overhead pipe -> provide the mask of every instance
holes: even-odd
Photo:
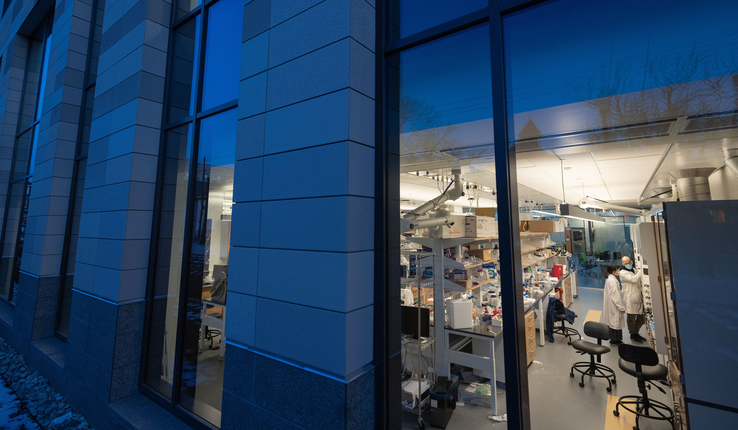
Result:
[[[450,220],[450,215],[449,211],[439,210],[432,219],[418,220],[418,218],[424,215],[428,212],[439,207],[446,202],[456,200],[464,195],[460,169],[455,169],[452,171],[453,181],[447,190],[439,196],[423,204],[417,208],[407,213],[401,220],[401,232],[405,232],[415,230],[422,228],[436,228],[445,225],[454,225]]]
[[[723,149],[724,161],[727,168],[738,178],[738,149]]]

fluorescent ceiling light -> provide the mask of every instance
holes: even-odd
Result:
[[[596,215],[582,209],[577,206],[565,203],[560,205],[560,215],[567,218],[571,218],[594,222],[605,223],[601,218]]]
[[[538,210],[531,210],[530,212],[532,213],[544,215],[548,216],[561,217],[561,215],[557,214],[554,212],[550,212]]]

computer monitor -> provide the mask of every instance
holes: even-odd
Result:
[[[430,337],[430,308],[420,308],[412,306],[401,306],[402,310],[401,316],[402,318],[402,334],[411,335],[414,339],[418,339],[418,333],[422,337]],[[418,311],[420,311],[420,329],[418,326]]]

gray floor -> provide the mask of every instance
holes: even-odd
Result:
[[[535,361],[528,370],[532,429],[604,430],[606,417],[613,412],[606,409],[609,394],[606,390],[607,384],[603,379],[596,379],[591,382],[585,377],[585,387],[579,387],[579,379],[569,377],[570,366],[575,362],[588,360],[588,356],[581,356],[574,351],[560,335],[555,335],[555,343],[546,343],[545,347],[538,347]],[[484,407],[469,405],[457,406],[447,428],[448,430],[507,429],[506,423],[496,423],[488,419],[491,410]],[[598,288],[580,288],[579,295],[570,308],[578,315],[573,327],[582,332],[582,326],[588,310],[602,310],[603,290]],[[618,384],[613,388],[612,396],[637,395],[638,391],[635,378],[623,373],[617,366],[617,355],[614,351],[602,357],[602,364],[610,367],[616,371]],[[672,428],[668,423],[651,420],[642,420],[639,427],[643,430],[664,430]],[[417,417],[403,411],[403,428],[408,429],[417,428]],[[648,392],[651,398],[672,405],[671,398],[654,388]],[[501,404],[499,410],[501,415],[505,410],[505,390],[498,390],[498,398]],[[624,341],[629,342],[627,332]],[[647,334],[643,328],[641,335]],[[428,419],[426,427],[430,427]]]

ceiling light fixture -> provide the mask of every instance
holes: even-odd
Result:
[[[588,221],[603,223],[606,223],[600,217],[576,206],[569,204],[564,203],[560,205],[560,216],[568,218],[578,219]]]

